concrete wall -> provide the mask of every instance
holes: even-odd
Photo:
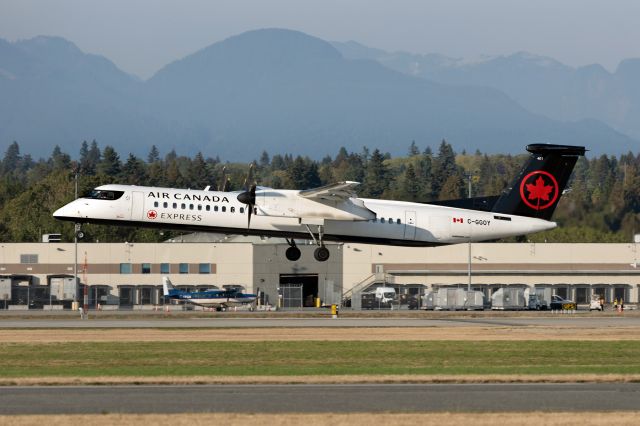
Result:
[[[313,255],[316,245],[298,245],[302,254],[300,259],[295,262],[288,261],[285,256],[285,251],[289,246],[285,244],[259,244],[254,246],[253,257],[254,279],[253,283],[254,289],[259,289],[267,293],[272,304],[276,304],[281,274],[318,274],[318,295],[323,303],[340,303],[342,292],[343,248],[342,244],[327,244],[331,254],[329,260],[325,262],[319,262],[314,259]]]

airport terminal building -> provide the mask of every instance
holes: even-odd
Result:
[[[88,284],[89,305],[93,308],[113,309],[117,308],[150,309],[164,303],[162,295],[162,276],[169,276],[175,286],[183,289],[240,288],[247,292],[263,294],[261,303],[288,308],[312,307],[318,304],[339,304],[355,291],[365,291],[371,287],[383,285],[396,287],[400,298],[422,294],[426,291],[449,287],[468,287],[470,270],[471,287],[489,296],[497,289],[505,287],[550,287],[553,293],[583,304],[590,302],[592,294],[603,295],[607,303],[623,298],[626,304],[639,303],[640,277],[637,244],[473,243],[429,248],[412,248],[357,244],[329,244],[331,256],[327,262],[317,262],[313,256],[314,245],[299,245],[303,255],[298,262],[290,262],[285,258],[286,243],[279,239],[263,239],[187,236],[183,240],[160,243],[77,243],[77,268],[75,272],[76,246],[72,243],[0,243],[0,309],[54,308],[69,307],[73,301],[82,300],[83,287],[75,285],[74,272],[82,285]]]

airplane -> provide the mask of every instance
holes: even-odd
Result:
[[[171,299],[181,300],[196,305],[204,307],[225,308],[245,305],[255,303],[257,296],[254,294],[243,293],[239,290],[221,290],[215,289],[203,291],[190,292],[181,290],[175,288],[168,277],[163,276],[163,295]]]
[[[500,195],[424,203],[358,198],[355,190],[359,183],[351,181],[340,182],[317,188],[301,190],[272,189],[251,184],[251,166],[245,184],[245,190],[232,192],[167,188],[109,184],[97,187],[89,195],[76,199],[54,212],[54,218],[81,223],[91,223],[232,234],[284,237],[289,245],[285,253],[287,260],[297,261],[302,255],[294,240],[311,240],[315,245],[314,258],[321,262],[329,260],[330,253],[325,245],[326,241],[420,247],[491,240],[549,230],[558,226],[551,219],[579,156],[584,156],[586,149],[582,146],[531,144],[526,147],[530,155],[523,169],[510,186]]]

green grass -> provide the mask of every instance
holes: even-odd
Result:
[[[259,375],[420,374],[556,374],[609,373],[640,374],[640,341],[610,342],[579,341],[575,342],[548,341],[488,342],[448,341],[421,342],[409,341],[387,342],[336,342],[298,341],[294,342],[224,342],[64,343],[30,344],[16,343],[0,343],[0,378],[52,376],[162,376],[222,375],[227,376]]]

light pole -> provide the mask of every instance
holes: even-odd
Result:
[[[471,280],[472,282],[471,273],[471,263],[472,259],[471,250],[471,226],[469,229],[468,252],[468,279],[467,292],[469,293],[471,290]],[[472,179],[473,173],[466,173],[465,175],[468,181],[468,198],[471,199],[472,195]],[[467,294],[467,298],[469,297]]]
[[[74,227],[74,279],[76,291],[74,293],[74,299],[77,303],[78,278],[77,272],[78,260],[78,235],[80,231],[80,224],[75,222]],[[77,200],[78,196],[78,170],[77,166],[74,170],[74,200]]]

